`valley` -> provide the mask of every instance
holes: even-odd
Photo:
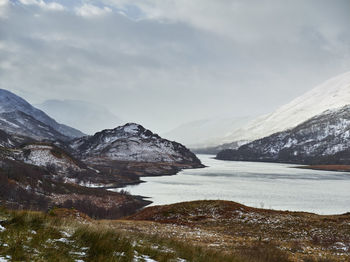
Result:
[[[350,124],[350,109],[348,105],[338,108],[327,110],[310,118],[296,126],[253,141],[243,140],[196,150],[196,152],[213,152],[217,155],[196,155],[184,145],[161,137],[137,123],[129,123],[89,135],[59,123],[18,96],[5,90],[0,90],[2,101],[0,113],[0,261],[7,261],[29,259],[36,261],[50,260],[69,261],[235,261],[249,262],[300,261],[348,261],[350,244],[349,190],[350,182],[349,168],[350,150],[349,138]]]
[[[0,0],[0,262],[350,262],[350,4],[349,0],[268,1],[216,0],[101,0]]]

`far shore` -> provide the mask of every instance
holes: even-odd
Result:
[[[307,169],[316,170],[331,171],[346,172],[350,172],[350,165],[309,165],[307,166],[295,166],[295,168]]]

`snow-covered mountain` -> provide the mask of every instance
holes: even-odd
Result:
[[[238,117],[234,118],[224,117],[218,117],[199,120],[186,123],[166,133],[162,134],[163,137],[180,142],[191,148],[204,148],[216,146],[223,143],[228,142],[232,142],[232,140],[224,141],[223,142],[222,138],[227,136],[231,131],[243,126],[253,119],[253,117],[245,117]]]
[[[71,143],[71,148],[80,155],[82,159],[86,159],[93,158],[93,159],[126,161],[149,162],[175,163],[182,164],[191,164],[200,166],[200,161],[193,153],[184,146],[178,143],[163,139],[159,136],[146,129],[142,126],[134,123],[129,123],[114,129],[104,130],[95,134],[94,136],[89,136],[76,139]]]
[[[66,139],[84,136],[84,134],[78,130],[62,124],[57,123],[57,122],[42,111],[36,108],[20,97],[4,89],[0,89],[0,129],[1,129],[9,133],[14,133],[35,138],[36,139]]]
[[[0,113],[0,129],[4,130],[11,134],[15,134],[33,138],[33,139],[40,140],[44,139],[51,140],[69,140],[70,138],[60,133],[50,126],[43,123],[39,121],[33,117],[24,113],[20,111],[12,111],[14,112]]]
[[[43,103],[35,106],[46,112],[56,120],[67,125],[71,126],[83,131],[87,134],[93,134],[100,130],[111,128],[119,126],[123,123],[121,119],[102,106],[94,104],[89,102],[77,100],[48,100]]]
[[[217,158],[225,160],[252,161],[267,161],[291,163],[314,164],[350,164],[350,105],[336,109],[328,110],[308,120],[294,128],[257,140],[242,146],[237,150],[225,150],[218,153]]]
[[[327,110],[341,107],[350,104],[350,72],[345,73],[330,79],[301,96],[297,98],[270,114],[262,116],[254,120],[240,128],[232,130],[230,134],[222,138],[222,143],[226,143],[229,141],[254,140],[282,131],[292,128],[317,115]]]

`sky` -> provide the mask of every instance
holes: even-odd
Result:
[[[265,114],[274,110],[329,78],[350,70],[350,0],[332,0],[179,0],[65,0],[61,1],[29,0],[0,0],[0,88],[9,90],[23,97],[33,104],[38,104],[51,99],[64,99],[81,100],[103,106],[118,117],[128,122],[138,122],[159,133],[165,132],[185,122],[224,115],[231,117]]]

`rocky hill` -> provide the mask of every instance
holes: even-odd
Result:
[[[140,125],[133,123],[127,123],[129,124],[112,129],[104,130],[95,134],[94,136],[88,136],[76,139],[71,144],[71,148],[83,159],[91,159],[105,161],[133,161],[138,162],[161,163],[188,164],[197,167],[201,166],[200,160],[188,149],[184,146],[178,143],[161,138],[161,137]]]
[[[217,158],[225,160],[254,161],[268,161],[290,163],[313,164],[350,164],[350,105],[338,109],[328,110],[304,122],[296,127],[286,131],[277,133],[267,137],[252,142],[242,146],[236,150],[223,150],[217,154]]]

